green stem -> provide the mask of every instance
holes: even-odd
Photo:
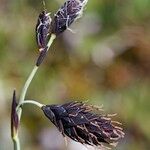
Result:
[[[48,50],[46,51],[48,51],[51,45],[56,37],[56,35],[55,34],[51,34],[50,40],[49,41],[47,45],[48,46]]]
[[[18,105],[21,105],[19,104],[23,103],[24,99],[25,99],[26,93],[31,82],[37,71],[39,67],[35,66],[34,67],[27,80],[25,83],[25,84],[21,92],[19,103]],[[22,109],[23,108],[19,107],[18,112],[19,121],[21,119]]]
[[[27,79],[23,87],[21,92],[18,106],[20,107],[17,107],[17,112],[19,120],[19,123],[21,118],[22,112],[22,108],[20,106],[23,104],[27,103],[34,104],[40,107],[44,106],[43,105],[37,102],[30,101],[26,102],[24,101],[25,99],[26,94],[29,87],[31,83],[31,82],[35,75],[39,67],[38,66],[34,66],[34,67]],[[14,148],[14,150],[18,150],[22,149],[20,147],[20,143],[18,135],[18,132],[13,140]],[[48,49],[46,50],[48,51],[51,45],[56,37],[56,35],[54,34],[52,34],[47,45]]]
[[[25,97],[29,86],[37,71],[39,67],[38,66],[34,66],[34,67],[27,80],[26,81],[24,86],[21,92],[20,98],[19,101],[19,105],[24,102]],[[48,51],[51,45],[56,37],[56,35],[54,34],[52,34],[49,41],[47,45],[48,49],[46,50]],[[21,119],[22,109],[20,106],[18,109],[18,111],[19,121]]]
[[[19,105],[18,105],[17,109],[23,105],[26,104],[32,104],[37,106],[41,108],[41,107],[45,105],[43,104],[42,104],[36,101],[32,100],[26,100],[23,102]]]
[[[16,136],[13,140],[14,146],[14,150],[21,150],[20,147],[20,142],[18,136]]]

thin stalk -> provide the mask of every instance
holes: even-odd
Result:
[[[14,150],[21,150],[20,147],[20,142],[18,136],[16,136],[13,140],[14,146]]]
[[[32,100],[26,100],[23,102],[19,105],[18,105],[17,109],[23,105],[26,104],[32,104],[38,106],[40,109],[43,105],[44,107],[44,104],[42,104],[36,101]]]
[[[39,107],[42,107],[43,105],[37,102],[29,101],[25,102],[25,97],[28,89],[31,83],[31,82],[33,79],[39,67],[40,66],[36,66],[36,64],[33,69],[29,75],[23,87],[21,92],[19,101],[18,106],[20,107],[17,107],[17,112],[19,120],[19,123],[21,118],[22,112],[22,108],[20,106],[23,104],[27,103],[34,104]],[[18,136],[18,132],[15,137],[14,139],[13,137],[13,140],[14,150],[21,150],[20,145],[20,141]],[[56,37],[56,35],[52,34],[47,45],[48,49],[47,47],[47,51],[48,51],[51,45]]]
[[[31,82],[37,71],[39,67],[35,66],[34,67],[27,80],[26,81],[24,86],[21,92],[19,103],[19,105],[24,101],[26,94],[26,93]],[[19,120],[20,120],[22,112],[22,108],[20,106],[17,112],[18,112],[18,114]]]
[[[46,51],[48,51],[51,45],[56,37],[56,35],[54,34],[52,34],[49,41],[47,45],[48,46],[48,50]]]
[[[39,67],[40,66],[36,66],[36,64],[33,69],[27,79],[21,92],[21,93],[19,101],[19,105],[24,102],[25,97],[29,86],[37,71]],[[51,45],[56,37],[56,35],[52,34],[49,41],[47,45],[48,49],[46,50],[48,51]],[[21,119],[22,109],[20,106],[18,109],[18,113],[19,121]]]

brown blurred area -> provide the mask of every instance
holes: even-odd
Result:
[[[48,104],[61,103],[74,100],[84,101],[89,100],[90,104],[100,105],[103,104],[104,108],[107,113],[118,113],[116,119],[123,123],[125,137],[119,144],[116,149],[119,150],[150,150],[150,121],[149,117],[150,113],[150,10],[150,0],[123,0],[95,0],[89,1],[82,18],[72,25],[71,28],[75,33],[67,31],[57,38],[50,49],[49,53],[34,79],[28,91],[26,99],[34,99],[42,103]],[[38,52],[35,40],[35,27],[37,18],[43,7],[42,1],[36,0],[1,0],[0,5],[0,98],[0,150],[8,150],[13,149],[10,134],[10,109],[12,93],[14,88],[16,89],[18,98],[22,87],[35,62]],[[24,107],[20,131],[20,137],[22,146],[24,150],[66,150],[87,149],[78,144],[69,140],[67,149],[61,134],[57,130],[44,116],[40,110],[34,106],[28,105]],[[46,9],[54,14],[63,2],[60,0],[46,0]]]

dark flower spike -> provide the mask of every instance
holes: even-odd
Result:
[[[11,133],[12,139],[15,139],[16,134],[17,136],[19,122],[18,115],[16,111],[17,104],[16,99],[16,93],[14,89],[12,102],[11,113]]]
[[[44,11],[41,12],[38,18],[37,24],[36,27],[36,41],[40,52],[41,51],[42,51],[46,48],[48,40],[49,30],[50,32],[51,20],[50,13],[47,13],[45,9]]]
[[[96,107],[96,110],[94,106],[88,105],[84,103],[80,102],[72,102],[61,105],[47,105],[42,107],[42,109],[47,118],[56,126],[63,135],[63,136],[67,136],[71,138],[73,140],[81,143],[90,145],[102,148],[103,147],[109,148],[103,145],[107,144],[111,147],[112,146],[116,146],[118,140],[124,137],[124,134],[121,127],[119,126],[122,125],[118,122],[112,121],[112,119],[108,117],[112,115],[105,115],[99,114],[92,112],[94,111],[101,110],[101,108]]]
[[[64,4],[57,12],[55,15],[54,20],[53,18],[51,32],[56,35],[58,35],[67,29],[76,19],[80,18],[83,12],[83,10],[85,6],[86,5],[88,0],[67,0]]]
[[[41,12],[38,18],[38,21],[36,27],[36,39],[37,43],[40,53],[38,58],[36,62],[36,66],[40,66],[40,65],[43,61],[46,55],[49,48],[48,45],[49,39],[50,41],[49,32],[50,34],[51,20],[52,20],[50,16],[50,13],[47,13],[45,7],[45,3],[43,0],[44,9],[45,10]]]

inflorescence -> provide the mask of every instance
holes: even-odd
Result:
[[[15,139],[18,135],[18,128],[20,119],[18,115],[17,109],[21,107],[26,103],[31,103],[36,105],[41,108],[45,115],[58,129],[64,137],[68,137],[75,141],[80,143],[98,147],[103,148],[108,148],[117,145],[118,141],[119,140],[124,137],[124,133],[120,123],[112,120],[112,115],[105,115],[99,112],[103,109],[81,102],[71,102],[60,105],[44,105],[39,103],[35,101],[27,100],[22,99],[17,105],[16,99],[16,95],[15,90],[13,94],[11,117],[11,132],[12,138],[15,142]],[[86,5],[89,0],[67,0],[59,10],[56,13],[53,18],[50,17],[50,13],[47,12],[45,8],[39,15],[36,27],[36,40],[38,47],[39,51],[39,55],[36,64],[35,68],[29,77],[25,86],[25,92],[23,94],[23,98],[24,98],[28,87],[37,69],[43,61],[52,43],[55,38],[67,29],[69,29],[69,27],[76,19],[80,18]]]
[[[95,146],[101,148],[103,147],[108,148],[108,147],[103,145],[104,144],[108,144],[110,148],[112,146],[116,146],[118,142],[117,141],[122,138],[124,137],[123,129],[120,127],[121,123],[114,121],[111,119],[111,115],[105,115],[97,113],[94,113],[95,110],[102,110],[98,108],[90,105],[88,105],[82,102],[71,102],[61,105],[47,105],[42,107],[42,109],[47,118],[55,125],[65,138],[65,136],[69,136],[72,140],[79,142],[83,144],[87,144],[93,146]]]

